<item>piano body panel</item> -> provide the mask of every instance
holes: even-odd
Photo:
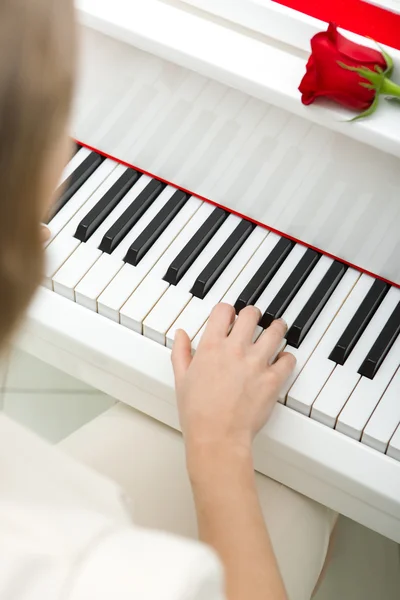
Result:
[[[228,32],[249,45],[254,55],[242,55],[242,63],[260,58],[247,75],[239,56],[232,64],[225,58],[232,48],[225,47],[212,65],[183,51],[185,46],[171,49],[121,26],[115,16],[116,23],[106,22],[99,3],[98,15],[90,14],[91,2],[81,0],[87,10],[82,12],[82,64],[73,121],[73,135],[84,143],[187,190],[380,277],[400,285],[399,237],[400,223],[400,203],[397,196],[400,185],[400,137],[394,130],[400,131],[400,111],[388,102],[369,122],[351,123],[345,121],[353,115],[334,107],[303,107],[296,89],[304,71],[306,53],[297,49],[292,54],[232,31]],[[281,61],[274,69],[264,66],[274,59]],[[163,8],[174,8],[158,1]]]
[[[19,347],[24,350],[177,430],[179,426],[173,386],[173,377],[169,350],[101,316],[63,298],[41,287],[30,309],[28,317],[17,342]],[[258,471],[339,512],[395,541],[400,542],[400,463],[295,412],[285,406],[278,404],[270,420],[255,441],[255,466]]]

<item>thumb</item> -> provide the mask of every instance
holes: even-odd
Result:
[[[179,385],[191,363],[192,359],[191,350],[191,343],[189,338],[185,331],[181,330],[177,330],[175,336],[172,352],[172,363],[174,371],[176,385]]]

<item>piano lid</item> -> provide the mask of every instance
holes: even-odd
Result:
[[[347,122],[354,114],[339,107],[318,105],[306,107],[301,104],[298,86],[304,73],[309,53],[310,39],[316,33],[326,28],[326,23],[269,0],[238,0],[232,3],[221,0],[186,0],[182,3],[175,0],[129,0],[113,0],[76,0],[80,22],[86,26],[227,85],[313,122],[394,155],[400,157],[400,110],[390,102],[382,102],[379,110],[371,118],[354,123]],[[347,31],[349,38],[374,47],[374,42]],[[400,50],[388,48],[396,66],[400,71]],[[376,7],[371,7],[377,10],[397,21],[397,17]],[[230,22],[242,24],[237,28]],[[219,15],[226,20],[215,19]],[[286,0],[294,3],[301,0]]]

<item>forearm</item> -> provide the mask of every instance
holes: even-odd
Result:
[[[223,449],[213,449],[209,456],[197,453],[194,458],[189,458],[188,464],[193,490],[197,514],[200,539],[214,548],[219,555],[224,566],[228,600],[287,600],[287,598],[258,500],[251,454],[227,451]]]

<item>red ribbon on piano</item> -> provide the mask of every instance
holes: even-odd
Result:
[[[376,41],[400,50],[400,15],[361,0],[272,0],[280,4],[326,22],[335,22],[339,27],[363,36],[371,38]]]

